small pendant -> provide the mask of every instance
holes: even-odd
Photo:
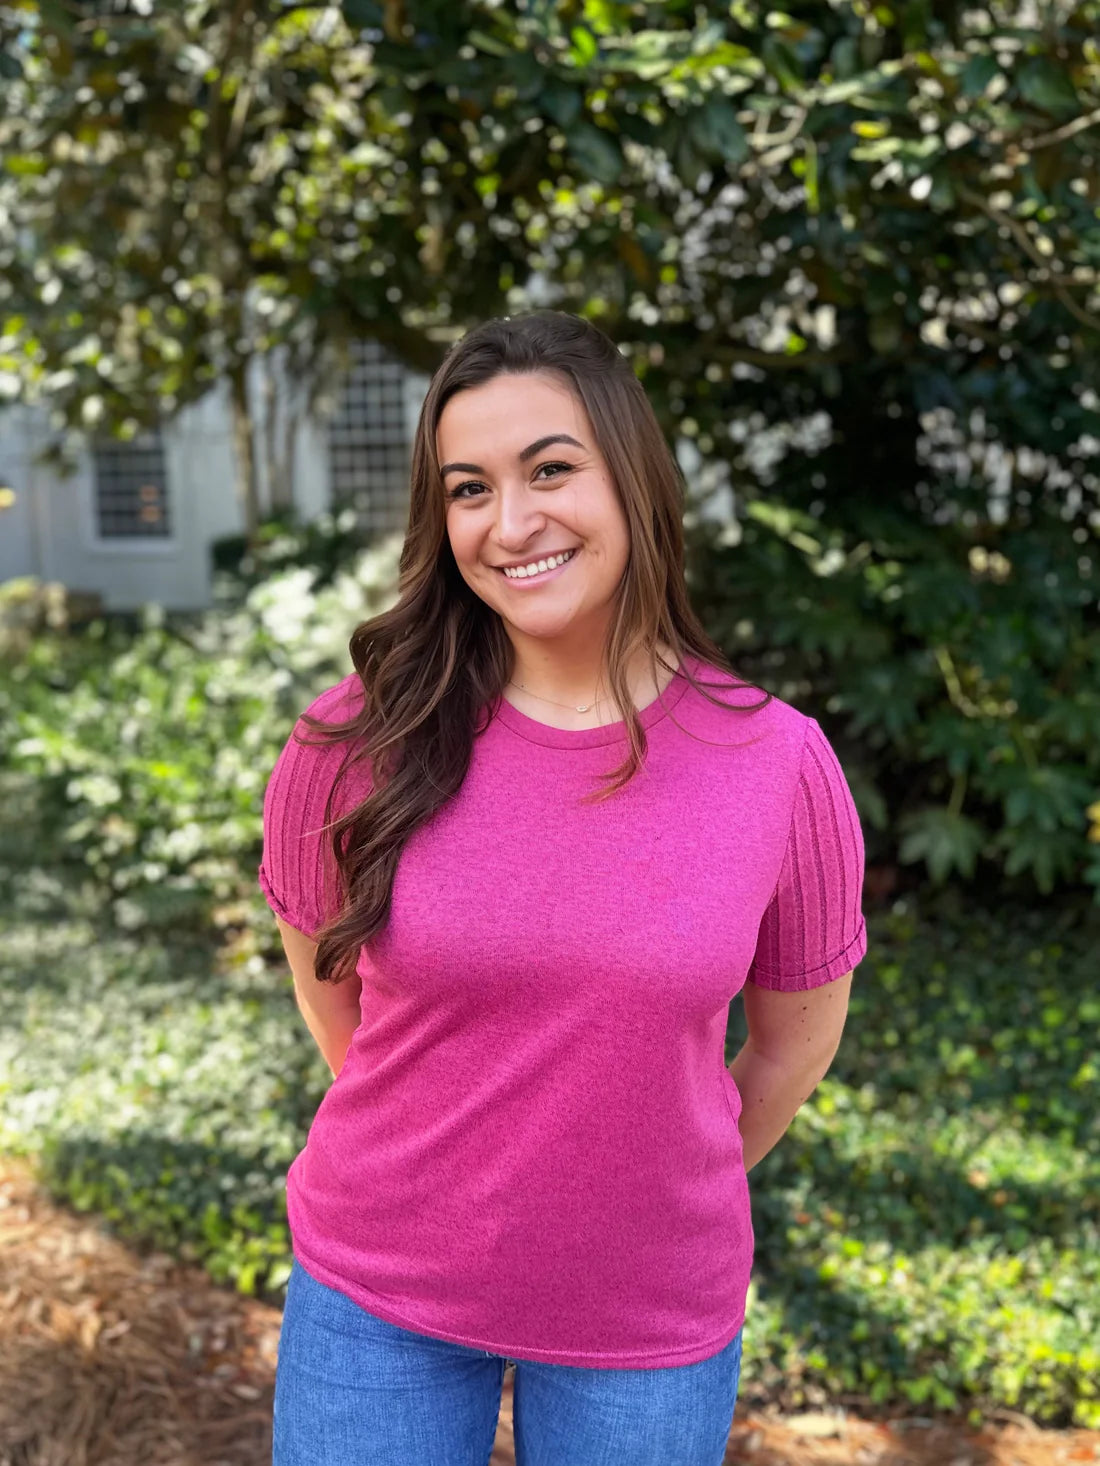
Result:
[[[583,713],[587,712],[592,705],[577,706],[576,709],[579,713]]]

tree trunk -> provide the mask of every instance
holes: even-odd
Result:
[[[273,513],[284,513],[294,508],[293,483],[293,453],[297,423],[296,415],[292,411],[292,396],[283,361],[284,392],[278,393],[279,379],[273,357],[270,352],[264,359],[264,430],[265,456],[270,508]],[[280,426],[282,427],[282,452],[279,444]]]
[[[260,518],[260,509],[253,448],[253,432],[247,382],[248,358],[237,363],[229,373],[233,423],[233,435],[237,494],[242,510],[246,539],[249,547],[254,548],[257,543]]]
[[[262,357],[263,442],[264,460],[267,489],[267,508],[270,513],[279,513],[283,507],[281,503],[281,487],[277,481],[276,444],[277,431],[276,410],[277,394],[275,376],[270,351]]]
[[[298,429],[301,419],[301,411],[297,387],[291,388],[288,382],[288,396],[285,404],[283,454],[280,466],[282,474],[281,483],[288,508],[296,505],[295,482],[295,453]]]

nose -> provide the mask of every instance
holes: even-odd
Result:
[[[534,537],[541,532],[545,522],[545,514],[538,500],[537,493],[524,482],[517,485],[505,485],[497,499],[495,538],[502,551],[510,554],[521,553]]]

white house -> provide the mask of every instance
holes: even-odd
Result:
[[[172,610],[199,610],[211,599],[211,542],[243,531],[243,513],[236,495],[229,393],[219,388],[153,433],[127,443],[90,446],[75,473],[67,477],[32,460],[48,439],[44,409],[12,405],[0,412],[0,582],[25,575],[60,582],[73,591],[98,594],[107,610],[130,610],[152,601]],[[373,342],[358,342],[336,412],[325,421],[305,417],[293,439],[291,483],[294,503],[304,519],[314,518],[336,500],[352,500],[360,510],[365,533],[403,528],[407,511],[409,450],[428,380],[408,371]],[[261,422],[255,446],[261,496],[269,492]]]

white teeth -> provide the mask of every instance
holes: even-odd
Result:
[[[555,567],[565,562],[572,557],[575,551],[571,550],[560,555],[533,562],[528,565],[515,568],[505,568],[503,573],[510,578],[527,578]]]

